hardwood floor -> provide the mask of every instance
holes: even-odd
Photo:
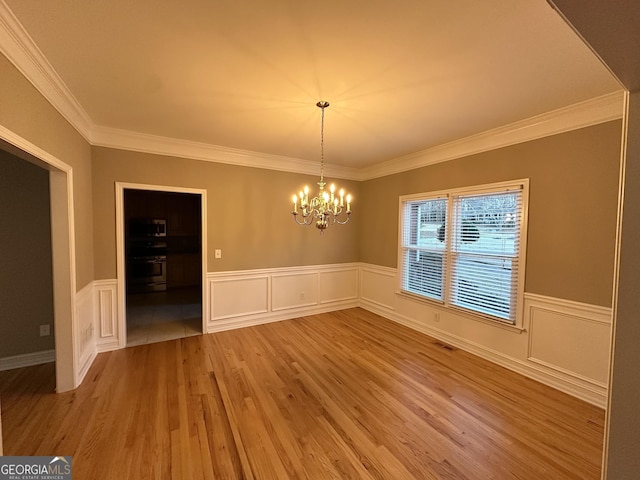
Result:
[[[81,387],[70,393],[53,395],[53,364],[0,373],[5,455],[73,455],[74,479],[344,479],[599,479],[600,473],[604,411],[459,350],[450,349],[428,337],[358,308],[249,328],[141,346],[99,355]]]

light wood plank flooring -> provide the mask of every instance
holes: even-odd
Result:
[[[53,395],[53,364],[0,373],[5,455],[73,455],[74,479],[357,479],[599,479],[604,411],[464,352],[448,348],[429,338],[359,308],[254,327],[136,347],[99,355],[80,388],[70,393]]]

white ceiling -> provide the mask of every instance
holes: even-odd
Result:
[[[544,0],[393,0],[323,0],[185,0],[181,2],[162,0],[4,0],[91,119],[93,125],[313,161],[319,160],[320,111],[315,105],[319,99],[331,102],[325,116],[325,159],[329,164],[362,168],[620,90],[618,82]]]

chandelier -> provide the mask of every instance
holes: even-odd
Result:
[[[331,184],[328,192],[324,190],[326,185],[324,178],[324,111],[330,104],[325,101],[320,101],[315,105],[322,110],[321,131],[321,148],[320,179],[317,183],[319,187],[318,195],[309,200],[309,189],[307,185],[298,195],[293,194],[293,217],[296,223],[300,225],[310,225],[314,223],[321,233],[332,223],[345,224],[349,221],[351,212],[351,195],[345,195],[344,189],[340,189],[337,195],[335,185]]]

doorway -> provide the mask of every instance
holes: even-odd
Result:
[[[0,149],[16,157],[43,168],[49,172],[50,221],[50,247],[52,254],[52,262],[51,267],[53,288],[53,324],[50,333],[54,337],[55,377],[56,392],[60,393],[75,389],[80,381],[76,360],[78,353],[73,338],[73,332],[76,327],[75,302],[76,283],[74,238],[73,195],[72,168],[60,160],[54,157],[23,138],[0,126]]]
[[[0,315],[0,370],[6,370],[55,361],[52,252],[49,171],[41,166],[27,161],[0,149],[0,216],[4,233],[0,237],[0,251],[4,253],[0,277],[0,304],[2,308]],[[55,385],[55,375],[52,368],[53,379],[51,383]]]
[[[129,186],[122,189],[122,212],[125,300],[126,347],[164,341],[202,334],[203,330],[203,195],[199,193],[141,188],[133,188]]]

